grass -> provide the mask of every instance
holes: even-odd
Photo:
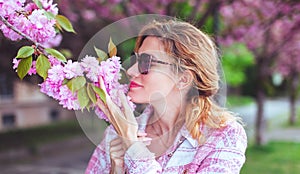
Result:
[[[0,134],[0,151],[22,147],[33,148],[41,144],[60,140],[81,134],[83,134],[82,130],[76,119],[72,120],[70,120],[51,123],[52,124],[31,128],[14,130],[3,133]]]
[[[300,172],[300,143],[282,142],[271,142],[267,145],[262,147],[257,147],[253,146],[248,148],[246,152],[246,162],[241,170],[241,174],[292,174]]]
[[[244,106],[249,105],[255,102],[253,98],[248,96],[229,96],[227,97],[227,101],[226,105],[229,107],[231,107]]]

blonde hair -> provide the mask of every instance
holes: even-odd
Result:
[[[190,91],[187,98],[187,104],[185,118],[185,124],[193,138],[201,142],[202,138],[202,132],[200,131],[200,127],[203,123],[211,128],[220,128],[226,126],[227,121],[232,121],[238,118],[230,112],[213,102],[212,97],[219,91],[219,82],[220,78],[218,72],[218,67],[219,59],[218,52],[214,43],[210,37],[192,25],[186,22],[171,20],[167,21],[154,21],[144,27],[141,31],[137,39],[135,50],[136,52],[140,47],[147,36],[153,36],[158,38],[163,42],[165,50],[170,56],[175,58],[180,70],[190,70],[193,75],[193,87]]]

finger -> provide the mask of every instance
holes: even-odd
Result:
[[[100,87],[104,92],[106,96],[109,96],[106,89],[102,76],[99,76],[99,79]]]
[[[120,155],[119,156],[124,154],[125,150],[124,152],[123,145],[119,145],[117,146],[111,146],[110,149],[110,153],[112,154],[116,154],[120,153]]]
[[[122,159],[114,158],[110,159],[112,160],[112,162],[115,166],[122,167],[124,166],[124,160]]]
[[[120,129],[116,122],[115,117],[113,117],[110,111],[107,106],[107,105],[104,104],[102,100],[98,99],[97,101],[97,105],[107,117],[109,120],[109,121],[113,126],[118,133],[120,133]]]
[[[118,137],[116,138],[112,140],[111,140],[110,144],[111,146],[115,146],[123,143],[123,142],[122,138]]]
[[[125,115],[126,118],[132,115],[133,117],[133,111],[129,105],[127,99],[127,98],[123,92],[119,91],[118,93],[120,97],[121,102],[124,109]]]
[[[97,103],[97,105],[101,110],[109,119],[110,121],[111,114],[107,107],[100,98],[99,100],[98,98],[96,105]]]
[[[127,98],[124,93],[120,91],[119,94],[123,108],[124,108],[124,113],[127,121],[132,124],[135,125],[137,125],[137,122],[135,116],[134,116],[132,108],[129,106]]]

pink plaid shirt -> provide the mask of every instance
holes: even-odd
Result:
[[[238,174],[245,160],[245,152],[247,145],[247,138],[243,128],[238,122],[231,122],[226,127],[219,129],[213,129],[203,125],[202,126],[200,131],[205,135],[205,143],[200,145],[198,144],[197,140],[192,138],[185,126],[181,128],[173,144],[163,155],[156,159],[153,153],[150,152],[142,142],[135,142],[126,152],[124,158],[125,169],[127,173],[136,174],[156,174],[192,173],[213,174]],[[109,126],[106,130],[105,135],[102,141],[95,150],[90,160],[85,174],[105,174],[110,172],[110,166],[109,144],[111,140],[115,139],[117,135],[113,127]],[[148,114],[142,114],[138,120],[140,126],[140,130],[144,130],[148,119]]]

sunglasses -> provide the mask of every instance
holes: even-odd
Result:
[[[139,73],[144,74],[148,74],[148,73],[150,69],[152,61],[153,62],[166,65],[173,65],[173,64],[158,60],[154,59],[154,56],[150,54],[145,53],[137,54],[139,53],[135,53],[131,56],[130,61],[130,65],[133,66],[137,61],[138,63],[138,67]]]

